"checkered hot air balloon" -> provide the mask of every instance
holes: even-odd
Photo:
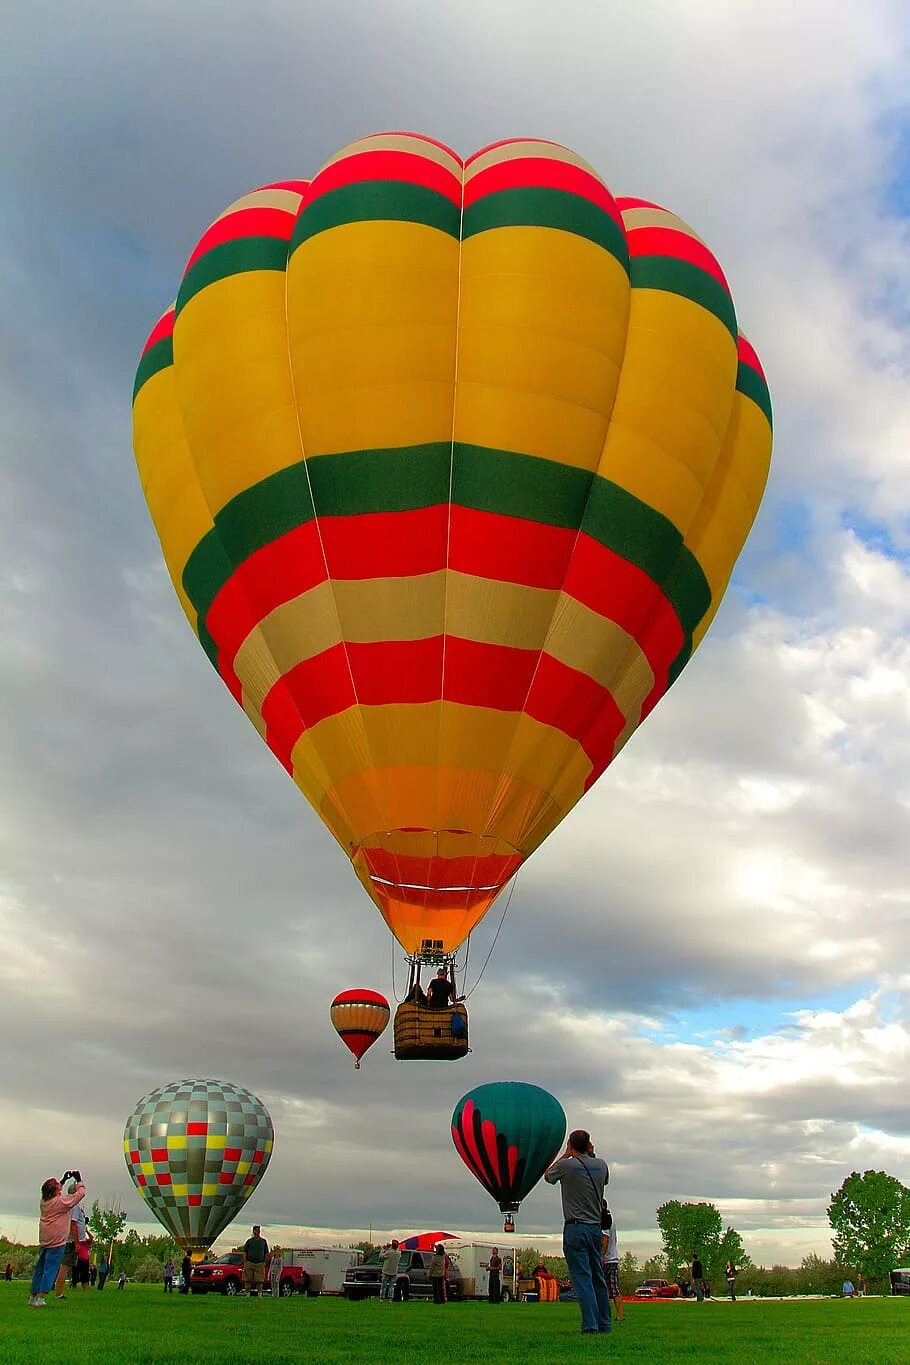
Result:
[[[127,1122],[124,1134],[124,1154],[130,1176],[152,1213],[186,1251],[201,1255],[240,1212],[265,1172],[273,1150],[274,1132],[271,1118],[262,1101],[250,1092],[227,1082],[206,1079],[176,1082],[152,1091],[138,1102]]]
[[[311,179],[267,184],[227,207],[192,250],[175,302],[151,331],[133,390],[134,446],[143,487],[177,594],[205,652],[242,708],[350,858],[358,877],[407,953],[427,961],[451,956],[524,861],[600,776],[678,676],[712,622],[763,495],[771,451],[770,394],[756,353],[739,329],[727,278],[709,248],[673,213],[645,199],[617,197],[577,153],[548,141],[522,139],[490,145],[466,160],[431,137],[384,132],[344,147]]]
[[[358,988],[339,993],[332,1002],[330,1009],[331,1021],[339,1036],[354,1056],[354,1068],[360,1069],[362,1057],[384,1031],[388,1024],[390,1016],[389,1001],[381,994],[370,989]]]
[[[538,1182],[561,1148],[566,1132],[566,1116],[558,1100],[543,1088],[523,1082],[495,1082],[479,1086],[462,1097],[454,1109],[451,1125],[453,1142],[465,1165],[499,1205],[500,1210],[507,1215],[517,1210],[521,1201]]]

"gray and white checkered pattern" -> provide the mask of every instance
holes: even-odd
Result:
[[[172,1083],[151,1092],[137,1103],[124,1131],[124,1155],[130,1175],[152,1212],[185,1249],[205,1250],[238,1213],[266,1170],[275,1140],[271,1117],[262,1102],[248,1090],[221,1081],[205,1079]]]

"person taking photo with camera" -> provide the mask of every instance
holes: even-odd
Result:
[[[42,1184],[39,1217],[39,1254],[32,1279],[29,1306],[37,1307],[46,1306],[45,1296],[54,1284],[62,1261],[72,1222],[71,1210],[84,1199],[86,1191],[79,1171],[66,1171],[61,1180],[51,1177]],[[74,1190],[68,1194],[63,1193],[63,1183],[71,1179],[76,1181]]]
[[[569,1134],[565,1151],[553,1162],[543,1176],[549,1184],[560,1184],[564,1218],[563,1249],[573,1287],[580,1307],[583,1333],[608,1333],[612,1327],[609,1299],[601,1251],[604,1211],[604,1188],[609,1178],[607,1163],[596,1157],[589,1133],[585,1130],[575,1130]]]

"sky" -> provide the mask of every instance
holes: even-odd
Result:
[[[117,1198],[142,1231],[145,1212],[122,1163],[122,1125],[141,1094],[183,1076],[221,1076],[256,1092],[271,1109],[278,1137],[270,1170],[245,1210],[277,1242],[324,1243],[421,1227],[493,1235],[500,1216],[453,1151],[448,1118],[461,1093],[490,1079],[528,1080],[551,1089],[608,1160],[621,1249],[657,1250],[655,1208],[668,1198],[713,1200],[760,1264],[830,1253],[825,1204],[851,1169],[883,1168],[910,1184],[910,875],[910,96],[910,45],[904,5],[701,1],[532,4],[325,0],[61,5],[13,0],[6,27],[0,155],[0,887],[0,1232],[33,1239],[38,1186],[48,1174],[78,1164],[94,1198]],[[268,180],[307,177],[354,137],[385,128],[416,128],[467,154],[500,138],[529,134],[568,144],[596,167],[614,192],[656,200],[689,222],[723,262],[742,326],[762,357],[775,407],[775,447],[769,489],[720,614],[694,660],[616,762],[522,871],[487,973],[470,1000],[473,1053],[458,1065],[395,1064],[383,1039],[357,1074],[326,1020],[330,997],[350,984],[402,992],[403,960],[340,852],[224,689],[190,632],[166,576],[131,456],[130,403],[136,359],[203,229],[234,199]],[[543,1185],[522,1206],[518,1241],[555,1248],[561,1220],[556,1192]],[[471,986],[500,919],[496,908],[474,936]]]

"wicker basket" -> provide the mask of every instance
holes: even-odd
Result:
[[[467,1010],[463,1004],[450,1005],[443,1009],[432,1009],[413,1002],[404,1002],[397,1007],[394,1020],[394,1054],[397,1059],[455,1060],[468,1054]],[[452,1030],[452,1016],[459,1016],[463,1022],[463,1032],[457,1037]]]

